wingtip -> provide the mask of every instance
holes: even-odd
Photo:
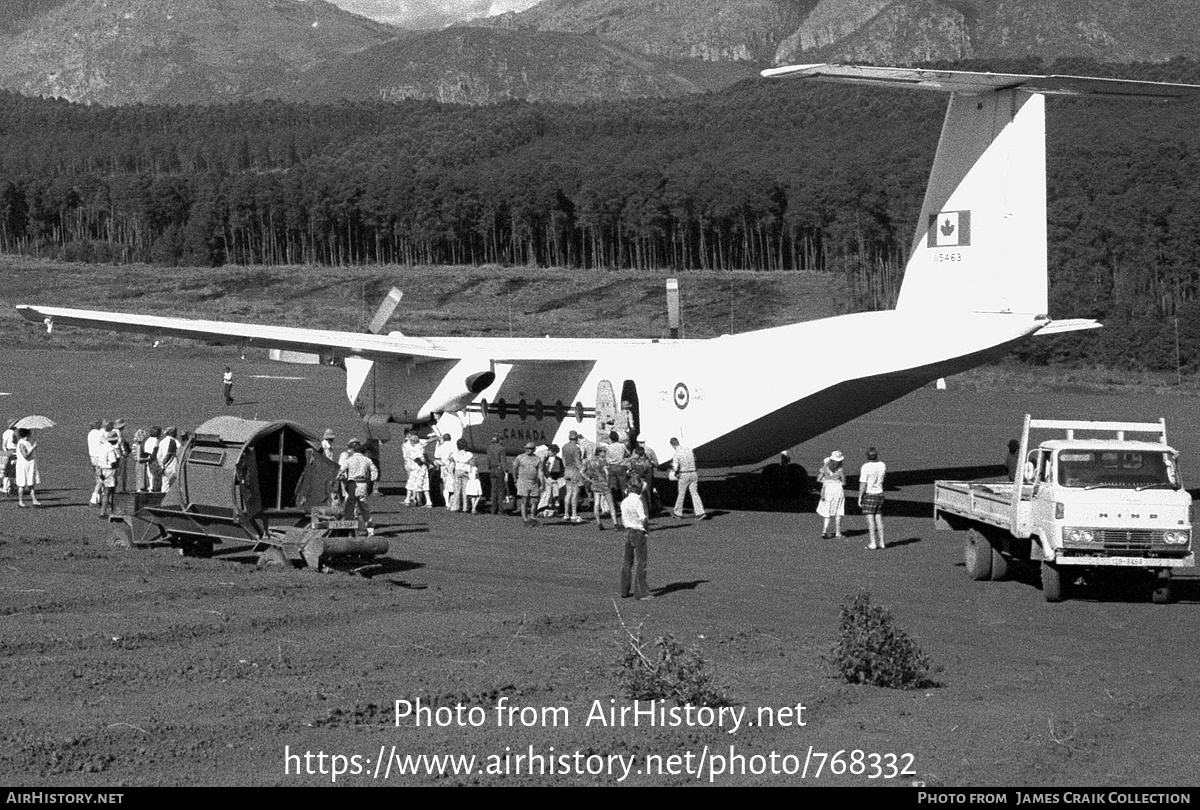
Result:
[[[761,71],[761,76],[768,78],[789,77],[801,77],[812,74],[821,68],[826,67],[828,63],[812,63],[814,64],[791,65],[769,68]]]

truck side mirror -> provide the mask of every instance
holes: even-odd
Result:
[[[1023,475],[1024,482],[1028,484],[1034,482],[1036,477],[1036,469],[1033,462],[1026,462],[1024,466]]]

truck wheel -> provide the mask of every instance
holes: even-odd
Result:
[[[1008,575],[1008,560],[995,546],[991,546],[991,564],[990,581],[997,581],[1003,580]]]
[[[111,523],[106,539],[106,543],[109,547],[117,549],[128,550],[133,548],[132,530],[130,526],[123,521],[120,521]]]
[[[1061,602],[1064,598],[1064,584],[1062,575],[1058,566],[1043,560],[1041,566],[1041,580],[1044,600],[1049,603]]]
[[[1151,595],[1152,602],[1156,604],[1169,604],[1175,602],[1175,594],[1172,581],[1169,577],[1156,577]]]
[[[990,543],[977,531],[973,529],[966,532],[964,556],[967,571],[972,580],[979,581],[987,580],[991,577],[993,561],[993,553]]]

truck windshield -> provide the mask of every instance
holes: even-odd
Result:
[[[1067,487],[1091,488],[1112,487],[1137,489],[1148,488],[1161,488],[1178,489],[1180,485],[1174,459],[1171,453],[1143,451],[1090,450],[1062,450],[1058,457],[1058,483]]]

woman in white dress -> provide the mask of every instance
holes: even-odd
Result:
[[[35,455],[37,443],[30,439],[30,430],[26,428],[19,428],[17,434],[16,482],[19,508],[27,506],[24,500],[25,490],[28,488],[32,506],[41,506],[36,497],[35,487],[40,483],[40,476]]]
[[[823,519],[822,539],[828,539],[832,537],[843,538],[840,526],[842,517],[845,513],[845,505],[844,486],[845,482],[844,455],[839,451],[835,450],[824,460],[818,476],[818,481],[821,485],[821,496],[816,511]],[[834,535],[829,534],[831,520],[834,528]]]

